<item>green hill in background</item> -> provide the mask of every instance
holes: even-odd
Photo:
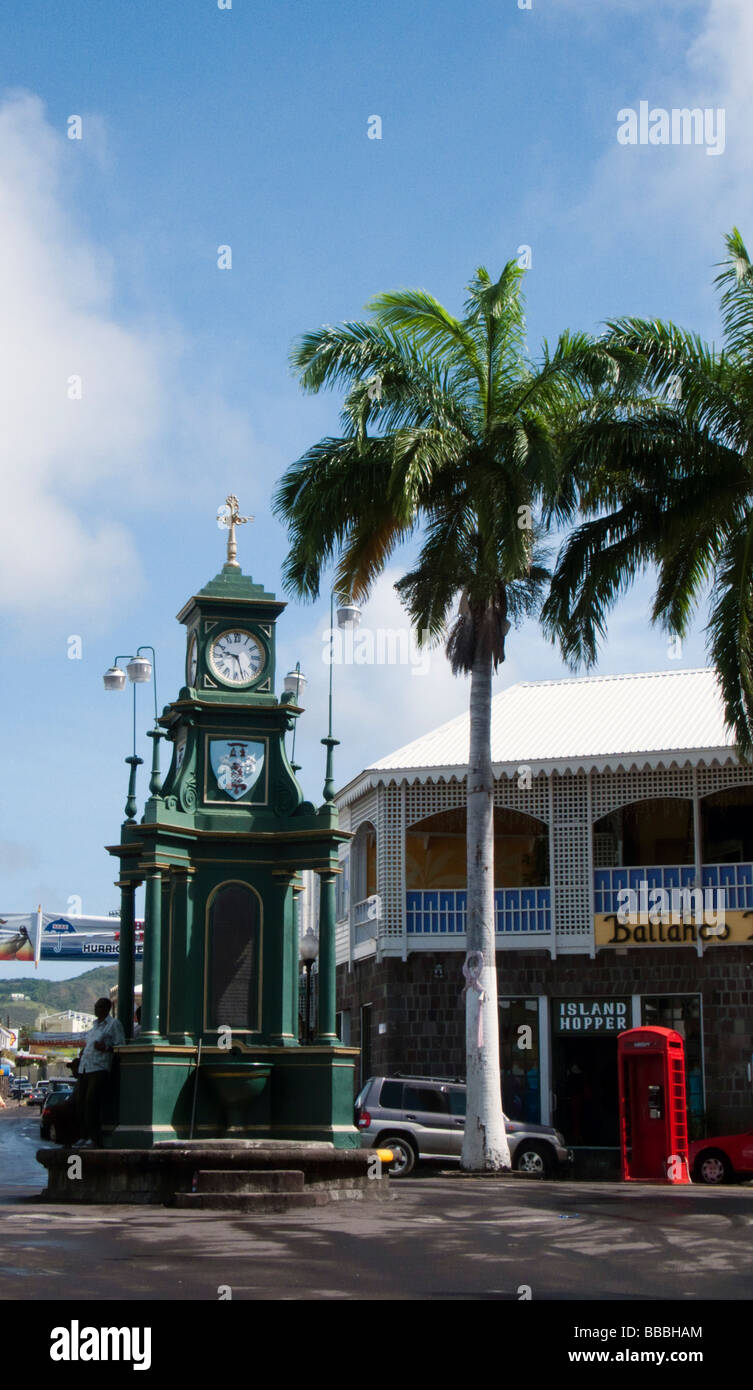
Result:
[[[43,1012],[56,1012],[69,1009],[92,1013],[94,1003],[98,998],[109,995],[110,988],[117,983],[118,966],[113,965],[97,967],[72,979],[55,981],[26,977],[0,981],[0,1020],[4,1023],[9,1015],[12,1026],[26,1025],[33,1027],[36,1018]],[[24,993],[28,998],[23,1001],[12,1001],[9,996],[14,993]],[[136,982],[141,983],[141,964],[136,966]]]

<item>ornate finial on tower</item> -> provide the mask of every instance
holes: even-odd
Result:
[[[239,501],[233,494],[227,496],[225,505],[219,508],[217,514],[217,524],[228,528],[227,557],[225,565],[240,568],[236,559],[237,549],[235,530],[236,525],[255,521],[253,516],[240,516],[239,511]]]

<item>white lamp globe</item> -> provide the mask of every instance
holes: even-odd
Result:
[[[300,670],[291,670],[286,675],[284,679],[284,689],[286,693],[293,694],[298,703],[302,696],[308,680]]]
[[[150,681],[152,676],[152,663],[146,658],[137,656],[129,662],[126,669],[129,679],[134,683],[145,683]]]
[[[314,932],[309,930],[304,933],[299,942],[299,957],[303,963],[313,961],[318,956],[318,939]]]
[[[104,686],[106,691],[121,691],[125,688],[126,682],[126,674],[119,666],[113,666],[107,670],[103,677]]]
[[[360,624],[361,616],[361,611],[357,605],[353,604],[346,604],[337,608],[337,623],[340,628],[348,630],[356,628]]]

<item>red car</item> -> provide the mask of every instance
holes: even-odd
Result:
[[[753,1178],[753,1129],[743,1134],[720,1136],[694,1141],[690,1144],[689,1153],[690,1168],[694,1181],[709,1184],[718,1184],[731,1182],[737,1179]]]

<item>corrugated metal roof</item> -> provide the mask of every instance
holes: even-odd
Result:
[[[734,751],[734,737],[725,726],[723,705],[715,671],[700,669],[518,683],[496,695],[492,702],[492,758],[494,765],[544,764],[570,767],[624,765],[624,760],[642,759],[655,764],[659,754],[698,754],[701,750]],[[469,716],[467,712],[374,763],[366,772],[385,772],[430,769],[463,769],[469,758]]]

